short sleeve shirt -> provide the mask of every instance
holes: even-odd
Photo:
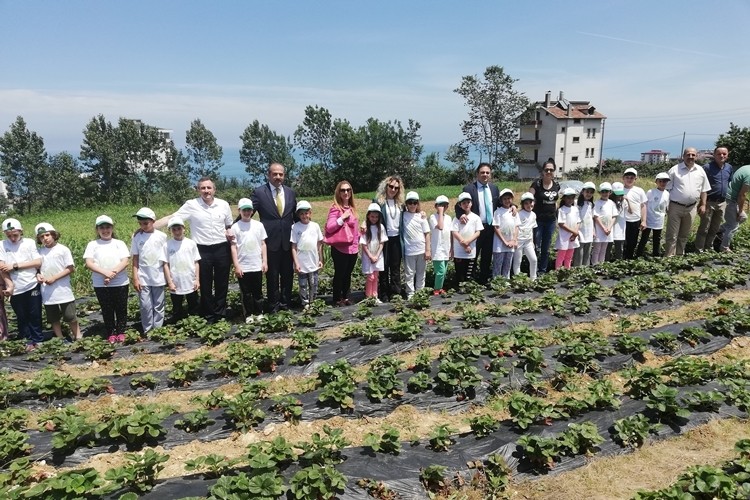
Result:
[[[388,236],[385,227],[381,223],[380,230],[380,239],[378,239],[378,228],[374,225],[370,227],[370,234],[371,236],[369,244],[365,234],[360,235],[359,244],[366,247],[371,254],[375,254],[378,250],[381,243],[385,244],[388,240]],[[376,262],[374,264],[363,251],[361,258],[362,266],[362,271],[365,275],[370,274],[374,271],[384,271],[384,255],[381,251]]]
[[[559,208],[557,218],[558,226],[563,225],[570,228],[575,228],[579,226],[580,222],[580,213],[578,208],[575,204],[571,206],[562,206]],[[566,250],[578,248],[580,245],[579,239],[570,240],[572,233],[562,227],[558,227],[558,234],[555,248],[558,250]]]
[[[550,221],[555,220],[558,199],[560,190],[560,184],[554,180],[550,189],[544,189],[542,179],[536,179],[531,186],[534,190],[534,212],[536,213],[538,221]]]
[[[665,190],[660,190],[656,188],[653,188],[647,192],[647,208],[646,227],[650,229],[662,229],[664,224],[667,208],[669,204],[670,196],[669,192]]]
[[[258,221],[251,219],[248,223],[241,220],[235,222],[231,229],[235,237],[234,243],[236,247],[239,264],[243,272],[256,272],[262,270],[262,242],[267,239],[267,235],[264,225]]]
[[[141,284],[147,286],[164,286],[166,282],[164,271],[164,264],[167,260],[166,251],[166,245],[167,239],[165,234],[156,230],[150,233],[140,232],[134,236],[131,243],[131,254],[138,257],[138,277]]]
[[[594,205],[594,217],[599,219],[600,224],[606,227],[612,227],[612,224],[618,213],[617,207],[613,201],[608,199],[606,200],[598,199]],[[601,228],[599,224],[595,224],[595,241],[600,242],[613,242],[614,240],[612,231],[607,235]]]
[[[119,264],[122,259],[131,257],[126,245],[123,241],[116,239],[104,240],[98,239],[88,243],[83,256],[84,259],[91,259],[96,265],[104,270],[110,270]],[[118,273],[110,282],[108,286],[104,284],[104,276],[96,272],[92,272],[92,282],[94,287],[108,287],[120,286],[129,284],[129,280],[126,268]]]
[[[683,162],[672,167],[668,172],[670,179],[668,183],[667,189],[670,193],[670,200],[685,205],[690,205],[698,202],[702,193],[710,191],[710,184],[705,171],[701,166],[695,165],[690,170]]]
[[[499,228],[500,231],[506,241],[512,240],[519,222],[517,215],[513,215],[512,211],[503,207],[500,207],[495,210],[493,217],[493,227]],[[501,239],[494,233],[493,246],[493,253],[512,252],[514,249],[505,245]]]
[[[40,272],[46,279],[57,275],[65,269],[75,264],[70,250],[64,245],[58,243],[50,248],[44,247],[39,250],[42,261]],[[44,305],[65,304],[75,300],[74,294],[71,285],[70,275],[69,274],[49,285],[42,283],[42,300]]]
[[[197,278],[195,270],[195,264],[201,258],[196,245],[194,241],[188,238],[184,238],[181,240],[169,239],[166,244],[166,249],[167,259],[171,276],[176,289],[173,293],[180,295],[185,295],[194,292],[194,284]]]
[[[190,199],[182,205],[174,215],[182,218],[190,223],[190,227],[192,239],[199,245],[212,245],[226,242],[226,228],[232,226],[232,215],[231,210],[227,202],[223,200],[214,198],[212,205],[207,205],[202,198]]]
[[[631,189],[625,189],[625,194],[623,200],[623,204],[625,208],[625,220],[628,222],[636,222],[641,220],[641,206],[647,203],[647,198],[643,189],[637,186],[633,186]]]
[[[3,240],[3,249],[5,253],[5,260],[6,264],[22,263],[40,258],[35,241],[29,238],[20,238],[15,244],[7,239]],[[36,269],[32,268],[23,268],[25,269],[11,270],[10,276],[14,284],[14,288],[13,295],[18,295],[34,289],[38,284],[36,277]]]
[[[425,234],[429,234],[430,230],[429,223],[424,219],[420,213],[416,213],[404,212],[402,221],[403,227],[402,226],[404,245],[404,255],[408,256],[425,254],[426,249]]]
[[[536,214],[532,211],[521,210],[518,212],[519,222],[519,228],[518,241],[528,241],[533,239],[533,230],[537,227]]]
[[[727,200],[735,202],[737,201],[740,191],[743,185],[750,185],[750,165],[745,165],[735,171],[729,184],[729,188],[727,196]]]
[[[460,218],[455,218],[452,223],[452,232],[456,232],[460,235],[462,239],[467,239],[473,236],[478,231],[483,231],[483,226],[482,221],[478,215],[472,212],[467,215],[467,220],[466,224],[462,224]],[[476,256],[476,239],[470,244],[470,252],[466,252],[457,239],[454,239],[454,258],[465,259],[474,259]]]
[[[578,239],[580,243],[589,243],[593,242],[594,233],[593,210],[593,202],[589,201],[584,201],[583,205],[579,207],[579,210],[581,222]]]
[[[302,273],[309,273],[318,271],[319,267],[320,257],[318,253],[318,243],[324,239],[319,225],[315,222],[311,221],[307,225],[297,221],[292,227],[290,242],[296,244],[297,250],[297,257],[300,267]]]
[[[429,224],[431,231],[431,248],[432,260],[437,261],[444,261],[449,259],[450,254],[452,218],[448,214],[444,212],[443,217],[443,229],[441,230],[437,229],[437,214],[432,214],[429,218]]]

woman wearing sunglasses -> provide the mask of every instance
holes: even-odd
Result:
[[[381,206],[382,219],[389,240],[384,246],[384,272],[379,273],[379,299],[384,302],[396,295],[401,295],[401,274],[402,248],[400,234],[402,215],[404,211],[404,183],[400,177],[394,175],[386,178],[380,183],[376,192],[376,196],[373,202]]]
[[[331,255],[334,269],[334,273],[332,286],[333,304],[339,306],[350,305],[351,276],[357,260],[359,237],[359,226],[352,187],[348,181],[342,180],[336,185],[333,203],[330,207],[325,228],[325,236],[324,240],[331,248]]]
[[[534,212],[537,218],[537,227],[534,233],[534,243],[540,255],[538,269],[538,273],[544,273],[548,270],[549,258],[549,250],[556,225],[556,206],[561,188],[559,183],[555,180],[554,173],[556,169],[554,160],[550,158],[542,166],[542,176],[533,181],[528,191],[534,195]]]

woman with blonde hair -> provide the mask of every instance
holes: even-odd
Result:
[[[378,289],[381,301],[387,301],[393,296],[401,294],[401,274],[402,248],[400,232],[401,228],[401,222],[404,210],[404,184],[402,178],[396,175],[392,175],[387,177],[379,184],[374,202],[381,206],[382,221],[388,237],[388,241],[384,246],[383,252],[384,260],[384,272],[379,273],[379,284]]]
[[[332,288],[333,298],[333,304],[339,306],[351,304],[349,297],[351,285],[351,276],[357,260],[359,239],[359,224],[355,208],[354,193],[350,182],[343,180],[336,185],[333,202],[330,208],[325,226],[325,233],[324,242],[331,247],[331,253],[334,269]]]

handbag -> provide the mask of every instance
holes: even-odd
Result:
[[[331,233],[326,229],[324,239],[324,243],[332,246],[339,245],[351,245],[353,240],[352,236],[351,231],[346,222],[343,226],[339,226],[337,230]]]

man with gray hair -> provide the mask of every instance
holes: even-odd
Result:
[[[729,153],[727,147],[719,146],[714,149],[712,160],[703,167],[706,172],[711,188],[707,195],[707,203],[705,212],[700,217],[700,224],[695,237],[695,246],[699,252],[711,249],[716,236],[724,219],[729,186],[733,173],[733,166],[727,162]]]
[[[702,167],[696,164],[697,152],[695,148],[689,147],[684,150],[682,162],[672,167],[668,172],[669,178],[667,189],[670,193],[670,202],[667,209],[666,248],[665,256],[684,255],[685,248],[696,213],[703,214],[706,209],[707,194],[710,189],[709,181],[705,171]]]

